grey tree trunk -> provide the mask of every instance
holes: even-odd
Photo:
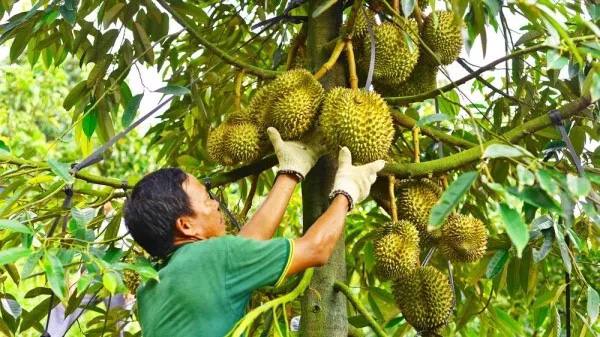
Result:
[[[346,272],[344,237],[342,236],[336,245],[334,252],[327,265],[316,269],[313,279],[302,300],[302,312],[300,337],[348,337],[346,299],[341,293],[334,292],[333,283],[337,280],[345,280]],[[316,18],[312,18],[311,14],[321,1],[311,0],[309,4],[309,14],[307,44],[313,71],[327,61],[331,53],[333,45],[331,41],[337,37],[342,23],[342,5],[340,1]],[[334,157],[328,156],[322,158],[307,176],[302,186],[304,230],[305,232],[327,208],[329,204],[328,195],[331,189],[337,166],[337,161]],[[338,62],[332,69],[321,81],[325,88],[329,89],[335,86],[346,86],[346,68]]]

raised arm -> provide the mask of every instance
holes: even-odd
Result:
[[[327,263],[343,231],[347,211],[352,208],[355,203],[359,203],[367,197],[371,186],[375,181],[377,172],[381,170],[385,163],[381,160],[360,166],[353,166],[351,162],[351,155],[349,150],[345,147],[340,150],[338,161],[339,163],[331,195],[332,201],[329,207],[315,222],[303,236],[294,241],[294,250],[290,267],[288,271],[288,275],[299,272],[311,267],[321,266]]]
[[[323,146],[317,142],[306,144],[295,141],[283,141],[278,131],[274,128],[270,127],[267,131],[273,146],[279,162],[279,168],[277,177],[273,186],[266,199],[249,221],[243,226],[239,233],[240,236],[262,240],[271,239],[280,224],[292,194],[298,182],[301,181],[314,165],[320,156],[323,150]]]

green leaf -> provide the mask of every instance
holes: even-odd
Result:
[[[22,258],[30,255],[31,253],[30,249],[23,247],[14,247],[0,250],[0,266],[7,264],[12,263]]]
[[[28,227],[15,220],[1,219],[0,220],[0,229],[7,229],[16,232],[28,234],[33,234],[33,231]]]
[[[414,0],[402,0],[401,3],[402,11],[404,16],[407,17],[408,17],[413,13],[415,6],[416,1]]]
[[[570,275],[572,268],[572,264],[569,252],[569,249],[565,241],[564,234],[558,229],[558,224],[554,223],[553,225],[555,236],[556,241],[558,244],[561,257],[566,270]]]
[[[442,113],[437,113],[435,114],[428,115],[426,116],[421,118],[417,121],[415,125],[416,127],[420,127],[431,124],[437,122],[449,120],[453,120],[453,117],[447,115]]]
[[[66,164],[53,159],[49,159],[47,162],[49,166],[53,173],[54,173],[61,178],[68,184],[72,184],[74,182],[74,178],[69,172],[69,166]]]
[[[122,123],[123,127],[127,127],[131,124],[135,117],[139,108],[141,101],[143,97],[143,93],[134,96],[129,100],[124,110],[122,118]]]
[[[95,216],[96,214],[96,209],[92,208],[78,209],[80,208],[72,208],[71,213],[72,216],[79,226],[87,226]]]
[[[551,198],[542,188],[538,187],[530,186],[526,186],[521,192],[515,191],[515,188],[508,189],[510,193],[516,196],[522,200],[530,204],[540,208],[553,211],[559,213],[561,209],[554,199]]]
[[[505,225],[506,231],[509,237],[515,246],[517,250],[517,255],[519,258],[522,256],[522,252],[526,245],[529,239],[529,235],[527,225],[523,221],[519,213],[508,205],[502,202],[499,206],[502,219]]]
[[[62,264],[60,260],[56,255],[51,252],[46,252],[43,259],[43,264],[47,279],[51,289],[52,289],[56,296],[57,296],[62,300],[64,300],[67,294],[65,281],[64,274],[64,269]]]
[[[8,146],[4,141],[0,140],[0,153],[5,152],[10,152],[10,148]]]
[[[517,175],[519,179],[519,183],[523,185],[531,185],[535,183],[535,175],[529,170],[519,163],[517,166]]]
[[[94,279],[94,275],[87,273],[82,275],[81,276],[77,283],[77,293],[80,294],[84,292]]]
[[[191,93],[189,89],[185,87],[176,85],[168,85],[164,87],[156,90],[155,92],[179,96],[189,94]]]
[[[466,192],[468,191],[473,183],[479,175],[477,171],[470,171],[464,173],[460,176],[446,189],[437,203],[431,210],[429,221],[429,229],[437,229],[458,203]]]
[[[33,26],[31,25],[26,25],[16,34],[10,49],[9,55],[11,63],[16,62],[17,58],[22,54],[32,36],[32,32]]]
[[[82,121],[82,129],[87,138],[90,139],[96,129],[98,116],[98,111],[94,104],[90,103],[85,109],[85,115]]]
[[[596,321],[598,317],[599,313],[600,298],[598,292],[590,285],[588,285],[587,294],[587,310],[590,322],[589,322],[592,326]]]
[[[557,51],[553,49],[549,49],[547,53],[547,63],[549,68],[551,69],[555,69],[559,70],[563,68],[568,64],[569,60],[566,58],[561,56]]]
[[[586,197],[590,192],[592,187],[590,182],[587,178],[583,177],[576,176],[571,174],[567,174],[567,186],[572,195],[577,198]]]
[[[128,85],[125,81],[121,81],[119,89],[120,89],[121,99],[121,103],[125,109],[132,97],[132,93],[131,90]]]
[[[24,279],[28,278],[38,264],[39,261],[43,254],[43,250],[38,250],[34,252],[26,259],[26,260],[21,270],[21,278]]]
[[[509,252],[505,249],[497,250],[488,263],[486,270],[486,278],[491,279],[500,273],[503,269],[507,261],[509,256]]]
[[[21,317],[20,316],[22,312],[22,308],[18,302],[12,299],[8,298],[2,298],[1,297],[0,302],[5,311],[11,316],[16,319],[16,318]]]
[[[76,14],[76,6],[71,4],[73,1],[66,0],[64,6],[63,4],[60,8],[60,13],[65,20],[67,22],[72,26],[75,24],[77,19]]]
[[[336,0],[328,0],[323,2],[313,11],[312,16],[314,18],[315,18],[319,16],[324,12],[334,5],[339,1]]]
[[[81,100],[84,92],[87,87],[87,81],[84,80],[75,85],[70,91],[65,98],[63,102],[63,108],[66,110],[70,110],[77,102]]]
[[[494,158],[505,157],[509,158],[513,157],[530,156],[532,155],[526,150],[517,146],[513,146],[502,144],[492,144],[486,148],[483,154],[483,158]]]
[[[113,271],[108,271],[103,274],[102,281],[104,286],[110,293],[114,295],[117,289],[118,285],[118,275]]]
[[[560,193],[560,188],[558,183],[553,179],[552,174],[547,170],[541,169],[536,172],[536,174],[541,187],[550,195],[556,195]]]

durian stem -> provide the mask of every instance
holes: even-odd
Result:
[[[400,12],[400,0],[393,0],[393,8],[396,12]]]
[[[299,46],[305,43],[306,37],[306,30],[304,24],[298,35],[296,39],[294,39],[287,56],[286,65],[286,69],[290,69],[297,56],[297,51],[298,53]]]
[[[335,281],[334,285],[334,289],[341,292],[346,296],[349,301],[361,315],[365,318],[375,334],[379,337],[386,337],[388,336],[383,328],[379,325],[362,304],[357,298],[353,296],[349,287],[345,284],[339,281]]]
[[[389,175],[389,185],[388,183],[389,188],[388,193],[389,191],[390,202],[392,221],[395,223],[399,222],[398,221],[398,216],[395,194],[395,179],[394,175]]]
[[[186,29],[187,32],[197,40],[200,44],[220,58],[226,63],[238,68],[247,70],[248,73],[255,75],[260,78],[264,78],[264,79],[276,77],[280,72],[261,68],[244,62],[232,56],[209,41],[202,34],[189,19],[172,8],[166,0],[158,0],[159,4],[182,26]]]
[[[420,142],[419,138],[420,134],[420,128],[415,126],[412,130],[414,153],[414,162],[419,164],[420,160]]]
[[[314,74],[315,79],[319,80],[329,72],[333,67],[339,58],[346,44],[345,40],[339,39],[336,44],[330,57],[327,62],[323,64],[319,70]]]
[[[447,175],[443,175],[445,176],[442,176],[441,183],[442,181],[442,186],[444,190],[447,189],[449,184],[448,181]]]
[[[270,301],[254,309],[247,314],[239,321],[231,332],[226,337],[235,337],[242,336],[244,333],[260,315],[281,305],[290,302],[294,300],[303,293],[310,283],[314,272],[314,268],[309,268],[304,273],[300,282],[296,288],[291,292],[276,299]]]
[[[256,174],[252,176],[251,185],[251,187],[249,191],[242,210],[240,213],[240,218],[245,219],[252,205],[253,198],[256,193],[258,183],[258,179],[260,174]]]
[[[422,11],[419,5],[418,6],[418,1],[415,0],[414,15],[420,30],[423,26],[424,20],[423,21]]]
[[[241,91],[244,74],[245,71],[243,69],[239,71],[238,71],[235,78],[234,82],[234,86],[235,98],[234,103],[237,111],[241,111]]]
[[[349,74],[350,87],[353,89],[358,89],[358,75],[357,77],[355,58],[353,50],[353,45],[351,40],[348,40],[345,45]]]

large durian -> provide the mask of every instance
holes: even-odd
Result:
[[[410,222],[403,220],[393,223],[388,223],[377,229],[374,243],[375,251],[376,271],[379,277],[383,279],[396,279],[407,276],[418,267],[419,261],[419,239],[418,232]]]
[[[461,262],[474,262],[480,259],[486,253],[487,237],[487,233],[483,222],[471,216],[467,216],[457,213],[453,213],[448,216],[441,229],[441,234],[439,247],[444,257],[452,261]]]
[[[419,332],[434,332],[447,323],[453,304],[453,293],[447,276],[433,267],[429,266],[425,266],[417,269],[407,277],[396,281],[393,285],[394,294],[398,305],[405,319],[409,323]]]
[[[406,80],[410,75],[417,63],[419,57],[418,38],[418,25],[414,19],[399,18],[392,22],[386,22],[380,25],[374,27],[375,57],[375,61],[373,71],[373,79],[380,81],[392,81],[401,82]],[[363,39],[362,51],[359,52],[358,63],[359,70],[362,75],[368,72],[370,60],[371,42],[370,38]]]
[[[437,11],[428,16],[424,21],[422,35],[423,42],[437,55],[441,64],[447,65],[455,61],[458,57],[463,47],[462,26],[455,18],[454,13],[450,11]],[[423,51],[429,59],[431,56],[425,51]]]
[[[377,93],[364,90],[343,88],[337,87],[329,91],[325,97],[319,122],[320,127],[326,141],[332,150],[336,151],[341,146],[347,146],[351,152],[354,161],[358,163],[365,163],[386,157],[393,140],[394,132],[390,111],[386,103]]]
[[[262,148],[263,139],[261,136],[261,132],[255,124],[247,122],[240,122],[242,123],[228,124],[227,131],[225,135],[223,145],[225,153],[232,159],[233,163],[244,162],[251,162],[260,158],[262,154]]]
[[[437,235],[434,233],[429,233],[427,230],[431,208],[436,204],[440,197],[442,192],[441,188],[436,184],[429,180],[425,179],[409,179],[400,181],[397,195],[398,203],[397,208],[399,217],[410,220],[415,225],[419,232],[422,245],[430,244]]]
[[[268,85],[269,89],[267,95],[272,96],[264,107],[264,114],[265,128],[272,126],[278,130],[283,139],[290,140],[298,139],[308,131],[313,126],[318,114],[318,108],[323,97],[324,90],[321,85],[308,70],[302,69],[293,69],[280,75]]]

